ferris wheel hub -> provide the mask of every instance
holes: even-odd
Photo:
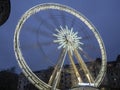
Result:
[[[73,28],[69,29],[67,25],[66,26],[64,29],[61,25],[60,28],[61,29],[56,29],[57,33],[58,34],[54,34],[52,35],[56,37],[56,39],[52,41],[55,43],[58,43],[59,44],[58,49],[64,48],[68,50],[66,51],[70,51],[72,54],[74,50],[79,48],[80,49],[82,50],[81,45],[82,45],[84,44],[80,41],[82,38],[83,37],[79,37],[77,36],[78,32],[73,32]]]

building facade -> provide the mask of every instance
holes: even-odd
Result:
[[[120,82],[119,84],[120,78],[120,55],[119,55],[116,60],[116,61],[107,62],[107,68],[106,75],[100,87],[103,90],[120,90]],[[74,88],[77,83],[78,83],[75,75],[72,69],[74,69],[69,65],[65,65],[61,75],[60,81],[60,85],[58,87],[62,90],[68,90],[70,88]],[[19,75],[18,90],[39,90],[31,84],[23,74],[21,74]],[[91,63],[92,62],[88,62],[86,63],[88,67],[92,73],[92,76],[95,77],[96,77],[99,72],[99,70],[101,63],[101,59],[99,58],[97,58],[96,61]],[[45,70],[42,70],[35,72],[36,75],[45,82],[48,83],[50,77],[53,71],[53,68],[51,67]],[[76,65],[79,71],[82,76],[81,76],[85,83],[87,80],[88,79],[84,76],[83,72],[84,73],[80,67]]]

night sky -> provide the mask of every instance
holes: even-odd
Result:
[[[6,22],[5,24],[0,27],[0,70],[8,68],[14,66],[18,68],[16,69],[19,69],[18,66],[14,53],[13,44],[14,32],[17,24],[20,18],[24,13],[26,11],[30,8],[38,4],[51,2],[63,4],[71,7],[75,9],[85,15],[95,26],[98,30],[104,42],[106,49],[107,53],[108,61],[115,60],[118,54],[120,54],[120,41],[119,43],[120,33],[120,9],[119,11],[120,5],[120,0],[92,0],[92,2],[89,0],[11,0],[11,13],[9,18]],[[37,63],[36,61],[36,63],[34,62],[36,65]]]

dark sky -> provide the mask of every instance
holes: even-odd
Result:
[[[115,60],[118,54],[120,54],[120,40],[119,42],[120,34],[120,9],[120,0],[82,0],[11,0],[11,13],[9,18],[5,24],[0,27],[0,70],[11,67],[13,66],[18,67],[17,61],[16,61],[13,48],[13,42],[14,32],[19,19],[24,13],[27,10],[35,5],[43,3],[50,2],[58,3],[67,5],[77,10],[86,16],[95,26],[98,30],[104,42],[106,49],[107,53],[108,61],[113,60]]]

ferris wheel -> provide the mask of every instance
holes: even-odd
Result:
[[[67,65],[70,67],[66,72],[70,73],[70,77],[74,76],[74,80],[70,82],[72,82],[76,81],[76,83],[71,87],[67,87],[72,90],[72,87],[79,86],[89,86],[98,87],[101,83],[105,75],[106,69],[106,53],[105,49],[104,44],[100,35],[95,27],[84,15],[68,6],[63,5],[55,3],[45,3],[43,4],[37,5],[28,10],[21,18],[18,23],[14,34],[14,49],[16,57],[20,67],[27,78],[39,89],[51,90],[62,89],[58,87],[61,83],[61,78],[63,71],[65,74],[65,66]],[[53,67],[53,69],[49,75],[49,78],[46,83],[45,81],[33,72],[36,70],[42,70],[47,68],[49,67]],[[96,66],[95,60],[99,57],[101,58],[101,62],[98,69],[97,68],[97,73],[95,68],[92,68]],[[96,73],[96,74],[95,76],[94,73]]]

